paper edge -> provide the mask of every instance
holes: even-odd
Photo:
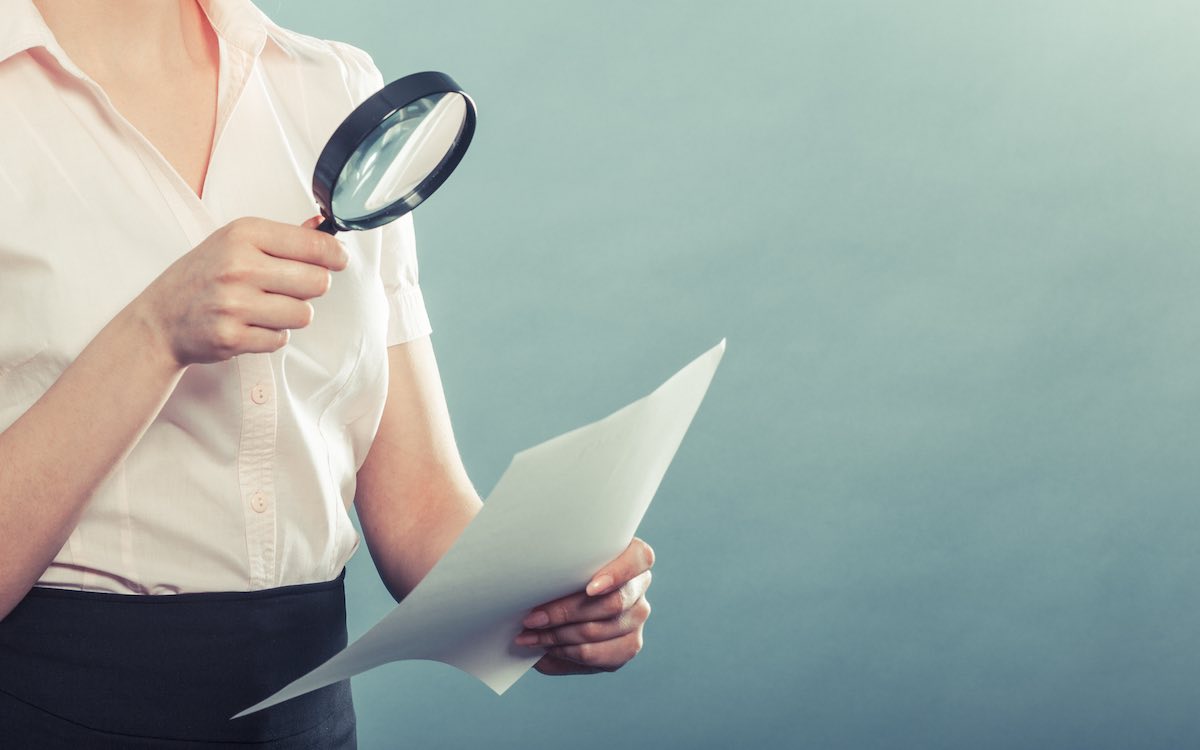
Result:
[[[517,461],[518,457],[543,445],[589,427],[612,417],[640,403],[649,399],[668,386],[671,382],[707,357],[715,357],[708,381],[705,385],[704,390],[692,416],[693,420],[707,396],[716,372],[722,360],[727,347],[727,337],[722,337],[719,342],[674,371],[671,375],[648,393],[599,418],[591,420],[582,425],[528,447],[514,454],[505,470],[497,481],[497,485],[509,468]],[[301,681],[313,672],[320,669],[363,638],[360,637],[316,667],[312,670],[282,687],[274,693],[255,704],[230,717],[231,721],[282,703],[339,681],[333,680],[320,687],[315,687],[281,700],[272,700],[277,696],[289,690],[292,686]],[[479,675],[451,662],[438,659],[428,658],[416,659],[422,661],[427,661],[444,664],[472,677],[489,688],[498,696],[502,695],[524,676],[538,661],[540,656],[513,677],[490,681]],[[386,615],[373,625],[372,629],[388,617]],[[692,428],[690,419],[685,434]],[[385,663],[395,663],[408,660],[403,659]],[[380,664],[370,669],[374,669],[385,665]],[[352,679],[355,675],[341,679]],[[674,462],[673,455],[670,463]]]

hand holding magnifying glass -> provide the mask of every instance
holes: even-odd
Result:
[[[313,177],[313,191],[325,220],[317,229],[331,234],[351,229],[371,229],[390,222],[417,207],[443,183],[462,158],[472,138],[476,119],[474,103],[449,76],[434,71],[409,75],[391,83],[361,103],[335,131],[319,157]]]
[[[312,243],[305,233],[312,230],[248,216],[222,227],[170,266],[135,301],[139,318],[146,321],[176,366],[223,361],[240,354],[273,352],[287,343],[290,330],[307,327],[314,314],[310,301],[325,294],[331,282],[330,272],[345,268],[348,258],[339,242]],[[316,228],[330,235],[349,229],[373,229],[406,214],[432,194],[458,165],[475,131],[475,104],[450,77],[433,71],[401,77],[364,101],[340,124],[318,158],[312,186],[324,221]]]

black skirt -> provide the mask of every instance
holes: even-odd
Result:
[[[343,681],[236,720],[229,717],[268,696],[341,650],[347,643],[343,571],[334,581],[254,591],[142,596],[34,588],[0,624],[0,748],[207,748],[252,745],[262,750],[339,749],[356,747],[354,714],[349,681]]]

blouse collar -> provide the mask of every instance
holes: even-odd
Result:
[[[0,63],[18,53],[31,48],[44,47],[68,70],[76,72],[32,0],[0,0],[0,13],[6,20],[0,28]],[[219,37],[226,43],[254,57],[260,53],[268,37],[268,31],[275,25],[249,0],[198,0]]]

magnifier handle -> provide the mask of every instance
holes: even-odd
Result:
[[[327,217],[323,221],[321,224],[316,227],[317,231],[325,232],[330,235],[336,235],[338,231],[332,219]]]

